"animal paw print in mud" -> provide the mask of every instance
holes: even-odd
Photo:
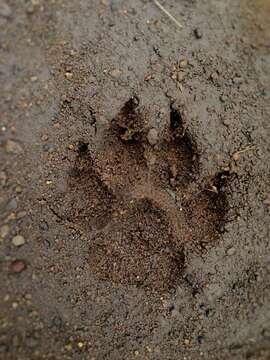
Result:
[[[179,110],[171,108],[170,123],[168,128],[155,146],[150,145],[145,134],[144,123],[144,114],[136,98],[131,98],[124,106],[114,121],[112,127],[105,136],[105,140],[101,150],[91,151],[87,144],[79,143],[76,163],[69,176],[69,190],[65,202],[65,217],[82,229],[88,238],[90,271],[100,279],[117,283],[128,284],[146,287],[155,291],[166,291],[176,286],[180,282],[185,264],[185,254],[188,248],[198,252],[216,240],[225,223],[227,203],[224,185],[226,174],[219,174],[211,179],[199,182],[199,157],[191,136],[185,127]]]

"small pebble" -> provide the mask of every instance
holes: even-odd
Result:
[[[112,69],[114,70],[110,71],[110,75],[114,78],[118,78],[121,74],[121,70],[119,69]]]
[[[42,148],[44,152],[48,152],[50,150],[50,146],[47,144],[43,144]]]
[[[14,199],[11,199],[8,203],[6,207],[7,210],[13,212],[11,211],[15,211],[17,208],[17,202],[16,198],[12,198]]]
[[[149,130],[147,137],[148,142],[153,146],[157,144],[158,140],[158,131],[154,128],[153,128]]]
[[[14,154],[19,154],[23,152],[23,150],[20,144],[19,143],[12,140],[7,140],[6,143],[5,148],[7,153]]]
[[[227,255],[230,256],[234,255],[236,251],[237,250],[233,247],[229,248],[227,251]]]
[[[43,221],[40,222],[39,225],[40,230],[44,231],[48,231],[49,227],[47,222],[43,220]]]
[[[69,80],[73,78],[73,74],[70,72],[66,72],[65,75],[65,77]]]
[[[234,78],[233,79],[233,83],[236,85],[241,85],[239,84],[243,83],[243,79],[240,77],[236,77]]]
[[[201,39],[203,35],[202,31],[198,28],[197,27],[194,31],[194,34],[197,39]]]
[[[13,236],[12,243],[14,246],[19,247],[25,244],[25,240],[23,236],[20,235],[16,235],[14,238]]]
[[[240,160],[241,156],[239,152],[234,152],[236,153],[233,153],[232,157],[235,162],[236,160],[236,162]]]
[[[21,186],[17,185],[15,189],[16,193],[21,193],[22,191],[22,190]]]
[[[182,69],[183,68],[187,67],[188,63],[188,60],[186,59],[181,59],[179,63],[179,65]]]
[[[75,150],[75,146],[73,144],[69,144],[68,147],[69,150],[74,151]]]
[[[228,127],[231,125],[231,120],[228,118],[224,118],[222,121],[223,124]]]
[[[19,211],[16,216],[17,219],[21,219],[25,217],[27,214],[27,212],[25,211]]]
[[[65,348],[68,352],[72,351],[72,344],[67,344],[66,346],[65,344]]]
[[[12,304],[12,308],[15,309],[17,309],[19,305],[17,302],[13,302]]]
[[[35,9],[34,5],[30,3],[27,7],[26,10],[27,13],[29,14],[33,14]]]
[[[51,242],[49,240],[45,239],[43,243],[44,243],[45,248],[48,249],[51,247]]]
[[[11,16],[12,15],[12,11],[9,5],[3,2],[0,2],[0,16],[7,18]]]
[[[0,229],[0,237],[3,238],[4,238],[8,235],[9,231],[9,226],[7,225],[3,225]]]
[[[47,141],[49,138],[47,134],[43,134],[41,137],[42,142],[43,141]]]
[[[18,273],[20,273],[26,269],[26,265],[24,261],[22,260],[16,260],[12,262],[10,269],[11,272],[15,274]]]
[[[218,73],[217,72],[213,72],[210,76],[210,78],[212,81],[216,81],[218,78]]]
[[[78,342],[77,345],[79,349],[82,349],[84,347],[84,343],[82,342]]]
[[[177,81],[181,82],[184,78],[185,77],[185,73],[182,71],[181,71],[177,73]]]
[[[222,103],[225,103],[227,99],[228,98],[224,95],[220,95],[220,97],[219,98]]]

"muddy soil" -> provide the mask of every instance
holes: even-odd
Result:
[[[110,359],[237,359],[270,360],[270,284],[269,219],[270,209],[270,2],[266,0],[171,0],[160,2],[184,26],[180,28],[151,0],[80,0],[76,1],[50,0],[0,0],[0,77],[1,81],[0,120],[0,360],[73,359],[89,360]]]

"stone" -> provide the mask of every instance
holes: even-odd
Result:
[[[147,136],[147,141],[148,139],[149,144],[153,146],[157,144],[158,140],[158,132],[155,128],[151,128],[153,129],[150,129]]]
[[[66,71],[65,76],[68,80],[71,80],[73,78],[73,74],[71,72],[67,72]]]
[[[110,75],[114,78],[118,78],[121,74],[122,73],[120,69],[112,69],[114,70],[110,71]]]
[[[15,274],[20,273],[26,269],[26,263],[22,260],[16,260],[14,261],[13,261],[10,267],[10,271]]]
[[[181,82],[184,78],[185,77],[185,73],[182,71],[181,71],[177,73],[177,81]]]
[[[16,193],[21,193],[22,191],[22,190],[21,186],[17,185],[15,189]]]
[[[225,103],[227,99],[226,95],[220,95],[220,97],[219,98],[222,103]]]
[[[14,238],[13,236],[12,243],[14,246],[19,247],[25,244],[25,240],[23,236],[20,235],[16,235]]]
[[[16,210],[17,208],[17,204],[18,206],[16,198],[12,198],[8,203],[6,206],[6,208],[8,211],[12,211],[11,212]]]
[[[48,231],[49,227],[47,222],[44,220],[39,223],[39,227],[41,231]]]
[[[42,135],[41,140],[43,141],[47,141],[49,138],[47,134],[43,134],[45,135]]]
[[[203,35],[202,31],[198,28],[197,27],[194,31],[194,34],[197,39],[201,39],[203,36]]]
[[[227,251],[227,255],[230,256],[234,255],[236,251],[237,250],[233,247],[229,248]]]
[[[233,78],[232,82],[233,80],[233,84],[238,85],[242,84],[243,83],[243,79],[241,77],[237,76],[234,78]]]
[[[20,144],[19,143],[9,139],[9,140],[6,141],[6,143],[5,148],[7,153],[14,154],[19,154],[23,152],[23,150]]]
[[[25,211],[19,211],[16,216],[17,219],[21,219],[25,217],[27,214],[27,212]]]
[[[27,14],[33,14],[35,10],[35,8],[33,4],[31,3],[29,3],[26,9]]]
[[[42,148],[44,152],[48,152],[50,150],[50,146],[47,144],[43,144]]]
[[[188,63],[188,61],[185,57],[184,59],[181,59],[179,63],[180,68],[184,68],[187,67]]]
[[[12,15],[12,11],[9,5],[4,2],[0,2],[0,16],[5,17],[3,18],[8,18]]]
[[[0,229],[0,237],[3,239],[8,235],[9,231],[9,226],[7,225],[3,225]]]

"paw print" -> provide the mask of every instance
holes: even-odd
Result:
[[[140,286],[156,291],[167,291],[175,287],[181,279],[185,265],[185,255],[188,249],[199,253],[208,245],[216,241],[225,223],[228,204],[224,188],[227,177],[227,173],[221,173],[208,180],[200,181],[199,155],[192,137],[186,128],[180,111],[171,106],[170,113],[170,123],[164,135],[155,141],[155,145],[149,143],[145,130],[145,114],[135,96],[125,104],[113,122],[111,127],[105,135],[103,147],[97,151],[91,151],[85,143],[79,143],[77,159],[68,179],[69,190],[65,197],[65,207],[62,216],[81,228],[89,238],[89,257],[90,271],[99,279],[116,283]]]

